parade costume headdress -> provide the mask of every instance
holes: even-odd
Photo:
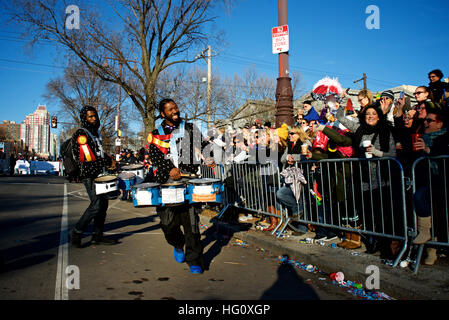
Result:
[[[333,78],[325,77],[317,82],[314,86],[312,92],[312,96],[314,100],[318,100],[325,101],[327,97],[333,95],[336,99],[336,101],[340,103],[342,99],[340,95],[343,91],[342,87],[338,81],[338,78]]]

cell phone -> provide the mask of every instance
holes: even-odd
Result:
[[[401,91],[399,97],[401,100],[403,98],[405,93],[403,92],[405,91]]]

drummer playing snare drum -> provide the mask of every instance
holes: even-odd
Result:
[[[80,117],[82,128],[78,129],[72,137],[72,149],[75,160],[77,161],[81,170],[80,176],[88,194],[91,203],[72,230],[70,239],[72,246],[81,247],[81,243],[82,233],[85,231],[92,220],[94,221],[94,232],[92,236],[92,244],[113,244],[116,242],[103,236],[103,232],[108,204],[108,199],[103,195],[96,195],[94,180],[109,167],[115,168],[115,161],[105,153],[101,144],[101,137],[99,133],[100,121],[96,109],[91,106],[84,106],[80,112]]]
[[[155,178],[157,183],[164,184],[170,180],[181,180],[181,173],[190,173],[194,174],[198,171],[199,163],[195,163],[195,150],[202,150],[209,144],[202,137],[200,129],[196,126],[181,119],[177,104],[171,99],[164,99],[159,103],[158,108],[163,121],[147,138],[150,158],[156,173]],[[200,239],[199,218],[194,205],[184,204],[177,206],[161,206],[156,208],[161,221],[161,227],[168,243],[174,247],[174,259],[180,263],[185,262],[189,265],[191,274],[200,274],[204,271],[203,250]],[[180,228],[181,224],[183,227],[184,235]]]

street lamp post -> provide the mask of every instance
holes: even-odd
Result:
[[[293,117],[293,93],[291,83],[291,79],[289,76],[289,62],[288,60],[289,56],[288,52],[279,53],[279,76],[277,79],[277,84],[275,96],[276,96],[276,127],[280,127],[284,123],[290,126],[293,125],[294,120]],[[280,26],[288,24],[287,19],[287,0],[278,0],[278,25]]]

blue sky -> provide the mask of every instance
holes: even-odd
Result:
[[[377,91],[404,84],[415,85],[428,84],[427,73],[437,67],[445,73],[445,77],[449,76],[449,40],[447,22],[447,15],[449,11],[449,0],[410,1],[400,0],[392,1],[378,0],[312,1],[288,0],[288,21],[290,33],[290,49],[289,56],[290,70],[302,73],[302,87],[309,91],[315,82],[327,75],[338,77],[343,87],[359,88],[353,81],[361,78],[363,73],[367,73],[369,89]],[[54,44],[49,43],[41,44],[30,54],[26,54],[24,48],[25,42],[18,39],[18,31],[4,24],[5,17],[0,15],[0,72],[1,120],[13,120],[19,123],[40,104],[46,104],[51,114],[58,108],[44,100],[42,96],[47,82],[62,73],[62,61],[56,61]],[[278,76],[277,55],[272,54],[271,28],[277,25],[277,0],[237,0],[234,9],[228,14],[218,9],[216,26],[224,31],[226,44],[216,49],[220,54],[212,60],[213,70],[225,75],[240,73],[252,63],[259,72],[275,78]],[[368,5],[376,5],[380,12],[380,29],[368,30],[364,24],[369,15],[365,11]],[[206,68],[205,62],[199,61],[198,66]]]

